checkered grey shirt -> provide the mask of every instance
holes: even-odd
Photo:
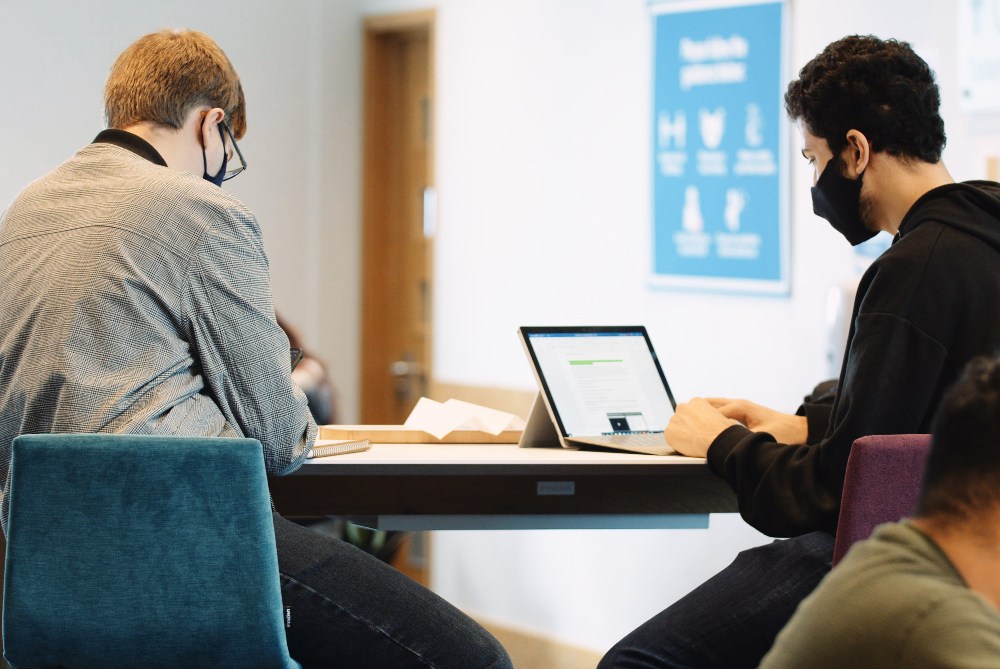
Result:
[[[87,146],[53,172],[29,185],[0,217],[0,481],[4,481],[0,517],[6,534],[8,511],[7,487],[13,438],[24,433],[110,433],[242,437],[261,440],[268,474],[283,475],[300,467],[318,432],[303,393],[291,382],[288,340],[274,318],[267,261],[258,224],[250,209],[227,192],[194,175],[161,166],[119,145],[97,143]]]

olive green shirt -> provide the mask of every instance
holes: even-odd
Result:
[[[858,543],[800,606],[760,665],[760,669],[851,669],[1000,668],[1000,612],[983,597],[967,587],[957,570],[933,541],[906,521],[880,526],[869,540]]]

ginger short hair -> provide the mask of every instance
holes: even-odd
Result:
[[[225,110],[225,120],[236,139],[241,139],[246,133],[245,99],[240,80],[227,56],[211,38],[199,31],[167,29],[143,36],[127,48],[117,59],[112,67],[104,90],[105,118],[108,128],[123,129],[141,122],[151,122],[180,129],[191,110],[204,104]]]

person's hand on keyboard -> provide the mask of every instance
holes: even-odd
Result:
[[[703,398],[694,398],[689,402],[678,405],[665,430],[665,437],[668,444],[677,452],[688,456],[705,458],[711,444],[720,433],[733,425],[739,424],[737,420],[728,418]]]
[[[717,408],[725,416],[738,421],[754,432],[766,432],[772,435],[778,443],[789,444],[805,444],[808,437],[808,426],[806,417],[785,414],[754,403],[746,400],[736,400],[721,398],[707,398],[708,403]]]

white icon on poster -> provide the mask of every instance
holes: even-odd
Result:
[[[716,150],[720,145],[724,134],[725,128],[726,112],[724,108],[718,106],[713,113],[703,107],[699,111],[699,119],[700,131],[703,143],[706,148],[710,150]]]
[[[688,185],[685,190],[681,216],[681,224],[682,230],[674,233],[673,237],[678,256],[703,258],[708,255],[711,244],[711,236],[704,232],[704,219],[701,209],[699,189],[693,185]]]
[[[658,135],[659,147],[662,149],[670,149],[672,139],[674,148],[681,149],[685,149],[686,139],[686,116],[684,110],[677,110],[672,121],[669,112],[661,111],[658,117]]]
[[[662,110],[657,117],[657,130],[659,150],[657,157],[660,167],[661,174],[666,177],[683,177],[688,156],[684,150],[686,143],[686,113],[682,110],[676,110],[672,120],[670,113]]]
[[[765,123],[763,113],[759,105],[755,103],[747,103],[746,108],[745,141],[749,148],[737,149],[733,172],[738,176],[759,176],[764,177],[776,175],[778,167],[775,156],[771,149],[763,148],[764,140],[763,129]]]
[[[729,231],[734,233],[739,231],[740,227],[740,218],[746,204],[746,196],[743,190],[733,188],[729,188],[726,193],[726,205],[724,211],[724,220],[726,227]]]
[[[740,232],[742,215],[748,203],[748,196],[746,192],[737,188],[729,188],[726,192],[726,202],[723,214],[724,223],[728,232],[719,232],[715,234],[716,252],[719,258],[738,260],[753,260],[759,258],[762,241],[761,235],[754,233]]]
[[[764,123],[763,116],[759,105],[750,102],[746,107],[745,139],[748,146],[753,147],[760,147],[764,142],[764,138],[762,132]]]
[[[721,143],[725,130],[726,112],[724,108],[718,107],[713,111],[703,108],[699,109],[699,127],[703,145],[707,148],[697,151],[697,173],[702,176],[724,176],[728,173],[727,156],[725,151],[717,150]]]
[[[690,185],[686,187],[682,215],[682,227],[686,232],[693,233],[699,233],[704,231],[704,220],[701,212],[700,201],[700,193],[696,186]]]

